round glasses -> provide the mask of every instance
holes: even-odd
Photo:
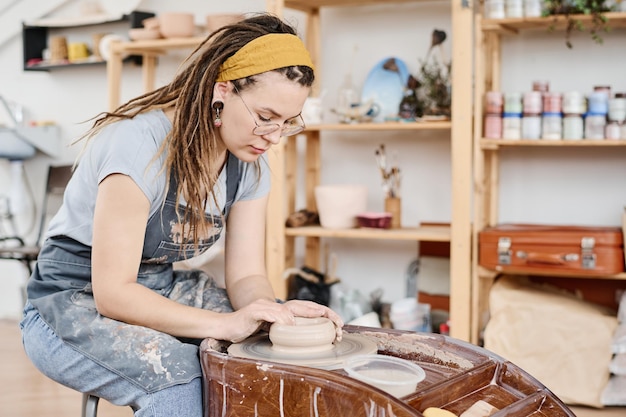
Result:
[[[252,118],[256,127],[252,131],[254,135],[262,136],[271,134],[281,129],[281,136],[283,137],[295,135],[303,131],[306,127],[303,118],[300,114],[284,121],[282,126],[276,123],[267,123],[259,124],[256,118],[246,103],[235,85],[233,84],[234,89]]]

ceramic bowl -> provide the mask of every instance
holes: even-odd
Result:
[[[195,25],[194,16],[192,13],[176,12],[166,12],[159,15],[159,26],[162,36],[166,38],[181,38],[192,37],[195,33]]]
[[[149,29],[154,29],[158,30],[160,25],[159,18],[157,17],[152,17],[142,20],[142,24],[144,28]]]
[[[337,229],[352,228],[356,227],[356,215],[366,210],[368,193],[367,186],[363,185],[349,184],[331,184],[315,186],[315,198],[321,226],[325,228]]]
[[[157,39],[161,37],[160,31],[157,29],[138,28],[129,29],[129,38],[132,40],[146,40]]]
[[[224,26],[236,23],[244,19],[246,15],[240,14],[210,14],[206,16],[206,28],[208,33],[211,33],[219,29]]]
[[[413,362],[392,356],[373,354],[357,355],[348,358],[345,362],[344,369],[349,376],[376,387],[398,398],[408,395],[415,391],[418,383],[425,379],[425,372],[421,367]]]
[[[365,212],[357,214],[357,223],[359,227],[370,228],[374,228],[387,229],[391,227],[392,214],[388,212]]]
[[[269,334],[269,338],[272,343],[272,349],[283,352],[298,353],[305,353],[318,352],[332,349],[336,334],[334,323],[330,320],[326,318],[312,318],[296,317],[294,325],[290,325],[275,323],[270,326]]]

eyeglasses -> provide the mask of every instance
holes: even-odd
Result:
[[[306,127],[303,119],[301,113],[285,121],[282,126],[276,123],[266,123],[259,125],[256,118],[246,103],[235,85],[233,84],[234,89],[252,118],[256,127],[253,130],[253,134],[260,136],[267,135],[275,132],[280,129],[281,131],[281,136],[291,136],[302,132]]]

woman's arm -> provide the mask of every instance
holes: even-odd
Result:
[[[140,264],[145,232],[149,214],[149,202],[144,194],[130,177],[120,174],[111,174],[100,183],[94,216],[94,227],[92,247],[92,285],[97,309],[102,315],[124,322],[144,326],[176,336],[199,338],[211,337],[224,340],[239,341],[254,333],[262,323],[279,321],[287,324],[293,320],[293,315],[312,316],[327,315],[330,310],[314,303],[299,303],[290,307],[274,302],[271,286],[259,268],[264,266],[263,254],[264,232],[252,231],[252,235],[261,236],[261,242],[250,245],[244,244],[251,236],[244,229],[251,224],[245,219],[247,210],[238,210],[246,205],[241,205],[234,212],[244,214],[244,222],[232,227],[230,233],[236,232],[231,239],[230,250],[227,242],[227,252],[236,252],[227,256],[228,271],[231,277],[229,285],[237,311],[230,313],[219,313],[182,305],[163,296],[136,282]],[[250,260],[249,264],[238,262],[258,251],[262,253]],[[242,244],[242,252],[232,248],[236,247]],[[251,204],[248,209],[252,210],[255,204]],[[264,216],[262,222],[264,229]]]
[[[180,304],[160,295],[137,282],[137,276],[141,259],[145,233],[149,212],[149,202],[145,195],[130,177],[120,174],[112,174],[104,179],[100,184],[95,208],[92,250],[92,285],[97,309],[103,315],[123,322],[145,326],[174,335],[201,338],[209,336],[220,338],[227,333],[222,321],[218,320],[218,314]]]
[[[338,338],[341,338],[341,329],[343,322],[337,314],[325,306],[313,302],[293,300],[282,304],[276,303],[273,289],[267,277],[265,263],[265,238],[267,197],[253,200],[239,201],[232,206],[226,229],[225,266],[226,285],[230,300],[235,309],[251,306],[263,305],[270,314],[263,319],[268,322],[294,323],[294,316],[309,317],[327,317],[336,323]],[[250,324],[258,326],[264,323]]]

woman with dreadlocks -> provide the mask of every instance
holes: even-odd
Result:
[[[92,393],[117,405],[130,405],[137,416],[202,416],[201,372],[197,343],[207,337],[234,342],[243,340],[268,323],[293,323],[295,317],[327,317],[335,322],[340,339],[342,323],[338,315],[326,307],[312,302],[296,300],[278,303],[266,275],[264,260],[265,222],[270,176],[265,153],[283,137],[295,134],[305,128],[300,113],[315,77],[309,54],[291,26],[270,15],[258,15],[214,32],[193,52],[171,83],[127,102],[114,111],[100,115],[84,137],[85,148],[65,192],[63,207],[51,222],[34,272],[28,286],[28,299],[21,324],[25,350],[35,365],[47,376],[80,392]],[[225,289],[219,288],[205,272],[173,270],[173,263],[202,253],[217,240],[225,229]]]

